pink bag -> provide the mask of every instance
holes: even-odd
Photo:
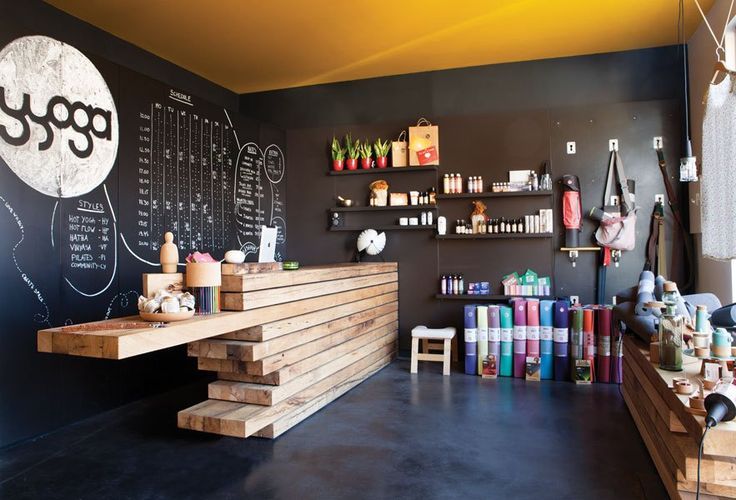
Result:
[[[609,168],[604,196],[603,216],[601,217],[600,224],[595,234],[595,238],[599,245],[615,250],[630,251],[635,248],[636,236],[636,210],[634,198],[629,189],[629,184],[625,174],[621,160],[617,151],[612,151],[609,163]],[[609,205],[613,189],[614,177],[618,177],[618,183],[621,193],[621,203],[618,207]]]

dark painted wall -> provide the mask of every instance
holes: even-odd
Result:
[[[0,446],[50,431],[55,428],[153,393],[170,389],[204,375],[196,370],[195,362],[188,358],[184,346],[119,362],[36,353],[35,331],[39,326],[30,321],[27,311],[29,294],[15,272],[5,273],[10,267],[16,229],[4,214],[2,221],[6,231],[2,236],[3,262],[0,272],[6,287],[2,295],[0,338],[3,347],[0,356]],[[35,34],[47,35],[71,44],[93,57],[94,61],[110,81],[112,94],[117,96],[118,74],[122,65],[221,107],[237,110],[237,95],[63,13],[41,2],[28,0],[20,2],[0,1],[0,45],[19,36]],[[31,205],[26,211],[26,246],[23,251],[25,271],[31,264],[37,272],[29,273],[35,282],[49,286],[51,296],[58,295],[49,284],[58,281],[60,271],[57,260],[51,259],[39,244],[31,254],[26,248],[48,234],[48,222],[42,225],[29,222],[31,212],[50,213],[54,199],[49,197],[29,196],[24,201]],[[24,187],[3,165],[0,186],[4,195],[23,199]],[[63,311],[55,307],[56,314],[62,317],[89,318],[90,312],[72,307]],[[137,271],[125,277],[138,285]],[[110,179],[114,200],[116,196],[116,180]],[[30,200],[40,200],[34,208]]]
[[[433,173],[387,173],[375,176],[329,177],[328,139],[349,131],[357,138],[393,137],[422,115],[440,126],[441,174],[451,172],[483,176],[485,181],[506,180],[509,169],[538,168],[544,159],[551,159],[554,178],[566,172],[580,176],[585,208],[600,204],[607,167],[609,138],[619,138],[622,158],[630,176],[636,178],[640,209],[636,250],[624,255],[622,265],[608,271],[607,298],[621,288],[635,284],[644,262],[644,250],[655,193],[665,193],[652,145],[653,136],[663,136],[672,174],[681,148],[681,68],[676,47],[441,71],[242,95],[241,111],[286,128],[289,157],[289,257],[308,264],[350,260],[357,233],[327,232],[326,216],[337,194],[367,203],[368,182],[384,177],[394,191],[423,190],[437,182]],[[489,280],[495,288],[505,273],[533,268],[541,275],[551,275],[557,295],[579,295],[586,304],[595,300],[596,256],[584,253],[574,269],[558,248],[563,244],[558,195],[553,199],[487,200],[489,216],[519,216],[553,206],[557,233],[549,240],[439,241],[428,231],[389,231],[385,259],[400,262],[400,348],[408,349],[409,330],[416,324],[461,326],[460,302],[435,301],[439,274],[464,273],[469,280]],[[381,212],[366,214],[349,213],[348,224],[365,227],[393,223],[408,212]],[[441,201],[439,212],[450,220],[469,217],[470,205],[458,200]],[[586,220],[582,243],[589,243],[595,224]],[[566,155],[565,142],[577,141],[577,155]]]

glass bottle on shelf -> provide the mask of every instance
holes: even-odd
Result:
[[[684,319],[681,315],[677,314],[677,304],[679,295],[676,283],[668,281],[664,283],[664,292],[662,298],[664,305],[664,311],[660,319],[659,330],[660,359],[659,366],[662,369],[672,371],[682,371],[682,350],[684,325]]]

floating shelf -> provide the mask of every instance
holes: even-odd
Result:
[[[441,300],[455,300],[478,301],[494,301],[507,300],[515,298],[534,299],[553,300],[554,296],[534,296],[512,295],[482,295],[460,294],[436,294],[434,298]]]
[[[497,234],[458,234],[436,235],[437,239],[467,240],[476,239],[530,239],[551,238],[555,235],[552,233],[501,233]]]
[[[338,207],[328,209],[329,212],[361,212],[384,211],[407,210],[418,210],[437,209],[437,205],[409,205],[407,206],[380,206],[376,207],[368,206]]]
[[[435,229],[435,225],[418,225],[414,226],[388,225],[382,225],[384,226],[350,227],[330,227],[328,231],[362,231],[366,229],[373,229],[377,231],[406,230],[420,230]]]
[[[332,170],[327,173],[327,175],[332,176],[353,175],[374,174],[397,173],[417,172],[428,171],[436,172],[439,167],[435,165],[426,165],[428,166],[410,167],[395,167],[379,168],[363,169],[336,171]]]
[[[471,193],[447,194],[436,194],[437,199],[464,199],[483,198],[506,197],[548,197],[553,195],[553,191],[521,191],[517,192],[493,192]]]

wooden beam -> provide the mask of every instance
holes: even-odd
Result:
[[[318,367],[332,359],[339,357],[383,336],[383,331],[379,329],[351,339],[345,342],[263,376],[253,375],[231,371],[218,371],[223,368],[231,370],[236,367],[231,365],[235,362],[198,358],[198,368],[217,371],[219,379],[270,385],[282,385]]]
[[[394,356],[388,356],[355,375],[334,386],[330,389],[301,406],[286,414],[274,422],[268,425],[254,434],[255,436],[273,439],[284,433],[294,426],[306,419],[376,373],[391,362]]]
[[[398,264],[394,262],[387,263],[348,263],[336,265],[312,266],[306,266],[294,271],[279,271],[262,274],[240,273],[235,265],[224,264],[221,291],[232,292],[242,292],[293,286],[309,283],[316,283],[345,278],[392,272],[398,272]]]
[[[359,324],[399,310],[397,301],[385,303],[392,297],[380,296],[384,298],[381,305],[375,305],[369,309],[305,329],[264,342],[250,342],[217,338],[208,339],[196,342],[192,345],[190,350],[194,355],[208,358],[237,360],[242,361],[256,361],[293,348],[348,328],[352,325]]]
[[[385,355],[394,351],[394,345],[397,338],[396,333],[391,333],[341,357],[335,359],[285,384],[278,386],[220,380],[210,383],[208,387],[208,398],[271,406],[280,402],[364,357],[378,351]]]
[[[276,338],[355,313],[393,301],[398,299],[398,282],[355,290],[334,296],[330,302],[335,304],[325,308],[317,309],[313,312],[228,333],[217,337],[226,339],[259,342],[266,342]]]
[[[393,272],[333,280],[316,283],[310,283],[285,287],[277,290],[269,289],[239,293],[221,293],[223,309],[230,310],[244,311],[287,303],[320,296],[335,294],[351,290],[398,281],[398,273]]]
[[[368,356],[326,378],[284,401],[273,406],[262,406],[216,400],[208,400],[178,412],[178,426],[182,428],[244,438],[249,436],[271,424],[285,415],[289,414],[297,407],[302,407],[325,392],[349,380],[354,376],[382,359]]]

